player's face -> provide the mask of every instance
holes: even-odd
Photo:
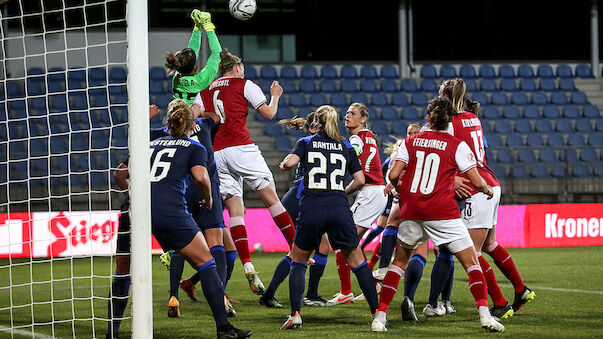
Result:
[[[413,126],[409,126],[407,130],[407,137],[411,136],[418,133],[419,132],[419,128],[417,126],[411,125]]]
[[[365,122],[366,122],[366,118],[362,116],[358,107],[354,106],[350,106],[347,111],[346,115],[345,116],[345,127],[349,129],[353,129],[356,128]]]

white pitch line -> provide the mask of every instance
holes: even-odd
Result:
[[[12,329],[9,327],[4,326],[0,325],[0,332],[4,332],[25,336],[30,337],[36,339],[59,339],[56,337],[50,336],[45,334],[37,333],[20,329]]]
[[[603,291],[595,290],[570,289],[563,288],[549,287],[535,285],[531,285],[532,289],[536,292],[539,290],[543,290],[561,292],[568,292],[579,293],[594,294],[603,295]],[[503,284],[499,283],[499,286],[504,287],[513,287],[513,285],[504,283]],[[430,281],[430,278],[423,278],[422,280]],[[458,280],[453,280],[456,281]]]

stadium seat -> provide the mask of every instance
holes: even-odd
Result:
[[[418,87],[416,81],[413,79],[403,79],[401,82],[400,86],[402,91],[407,92],[414,92],[418,91]]]
[[[576,119],[580,118],[580,113],[578,107],[574,105],[565,105],[562,109],[562,113],[563,117],[571,119]]]
[[[571,69],[568,65],[562,64],[560,65],[558,65],[556,69],[556,76],[562,78],[571,78],[573,77],[573,73]]]
[[[466,87],[466,91],[469,92],[474,92],[478,90],[478,88],[476,80],[471,78],[469,79],[464,79],[464,80]]]
[[[401,92],[397,92],[392,94],[391,99],[392,97],[392,105],[399,107],[402,107],[410,105],[409,104],[408,96],[405,94]]]
[[[594,166],[594,175],[600,178],[602,178],[603,176],[603,166],[598,165],[600,166]]]
[[[388,106],[389,104],[387,95],[383,93],[373,93],[371,97],[371,104],[375,106],[383,107],[384,106]]]
[[[112,95],[126,95],[127,93],[127,89],[126,85],[110,85],[108,86],[109,94]]]
[[[421,65],[421,70],[420,72],[421,78],[428,78],[430,79],[437,78],[437,73],[436,68],[432,65],[423,65],[422,67]]]
[[[532,128],[529,120],[521,119],[516,121],[515,126],[515,131],[518,133],[524,134],[528,134],[532,132]],[[482,121],[482,128],[484,124]]]
[[[582,115],[586,118],[599,118],[602,116],[601,115],[597,107],[593,105],[589,104],[583,106],[583,110]]]
[[[81,132],[77,132],[71,133],[70,146],[70,151],[85,151],[89,149],[89,144],[90,134],[89,132],[79,131]]]
[[[529,177],[528,167],[522,166],[515,164],[512,168],[512,174],[511,172],[512,177],[519,179],[525,179]]]
[[[475,92],[471,93],[471,98],[476,101],[477,101],[483,106],[488,105],[490,102],[486,93],[482,92]]]
[[[265,124],[264,129],[264,134],[273,137],[283,136],[283,131],[281,126],[276,123],[272,123],[270,122]]]
[[[547,142],[545,143],[549,146],[556,147],[560,147],[565,145],[565,142],[563,136],[559,134],[549,134],[547,137]]]
[[[28,175],[27,166],[28,168],[28,162],[26,161],[20,161],[16,162],[10,162],[8,168],[8,176],[9,180],[13,181],[26,180]]]
[[[600,119],[596,120],[595,127],[596,131],[601,132],[603,132],[603,119],[599,118]]]
[[[67,112],[67,102],[66,95],[64,94],[57,94],[55,95],[50,95],[49,98],[51,104],[50,111],[51,113],[66,112]]]
[[[590,167],[583,165],[577,165],[572,167],[572,174],[574,177],[581,178],[588,178],[592,176],[592,172]]]
[[[69,90],[82,89],[86,88],[86,83],[85,85],[86,77],[86,71],[84,70],[70,70],[67,75],[68,85]]]
[[[305,117],[314,110],[312,107],[308,106],[302,106],[297,108],[297,116],[301,117]],[[347,108],[348,107],[345,107],[339,112],[340,116],[344,116],[346,112]],[[297,135],[298,134],[294,135],[297,136]]]
[[[49,175],[48,160],[46,159],[30,159],[29,162],[29,179],[36,178],[45,177]]]
[[[381,67],[381,72],[380,70],[381,77],[388,79],[396,79],[399,77],[398,72],[396,66],[392,65],[385,65]]]
[[[258,78],[258,74],[255,66],[251,65],[245,65],[245,78],[252,80],[256,80]],[[311,67],[313,67],[312,65]]]
[[[360,76],[363,78],[369,79],[373,79],[378,77],[378,74],[376,69],[375,66],[371,65],[363,65],[361,68],[360,72]]]
[[[551,167],[551,176],[555,178],[565,178],[566,176],[566,166],[563,164],[558,164]]]
[[[292,110],[289,106],[280,106],[277,111],[276,116],[277,119],[279,120],[291,118],[295,115],[294,114]]]
[[[357,92],[358,90],[358,88],[355,80],[349,79],[345,79],[340,82],[340,90],[347,93]]]
[[[524,118],[531,119],[536,119],[540,117],[540,112],[537,106],[533,105],[528,105],[523,107],[523,111],[522,114]]]
[[[496,91],[498,90],[495,79],[488,78],[486,79],[482,79],[480,82],[480,88],[482,91],[491,92]]]
[[[544,133],[548,134],[553,132],[551,121],[546,119],[541,119],[543,120],[537,120],[535,123],[534,128],[535,126],[535,131],[539,133]]]
[[[341,77],[345,79],[354,79],[358,78],[358,73],[355,66],[351,65],[344,65],[341,70]]]
[[[549,65],[539,65],[537,69],[537,77],[542,78],[550,78],[554,77],[554,75],[552,67]]]
[[[9,160],[16,160],[27,159],[28,155],[28,145],[27,141],[11,141],[8,143],[9,155]]]
[[[534,79],[530,78],[521,78],[519,82],[519,89],[522,91],[526,91],[530,92],[538,90],[535,82]]]
[[[308,105],[307,104],[306,97],[302,94],[298,93],[294,93],[290,95],[289,96],[289,105],[295,107],[299,107]]]
[[[318,75],[315,67],[311,65],[305,65],[301,67],[300,74],[301,78],[308,79],[314,79],[318,78]]]
[[[464,79],[472,79],[477,77],[477,75],[475,69],[472,65],[465,64],[460,67],[460,77]]]
[[[494,127],[494,131],[497,133],[505,134],[509,134],[512,133],[512,129],[511,125],[508,121],[504,120],[498,120],[497,122],[496,120]]]
[[[89,119],[88,112],[73,112],[69,113],[69,120],[72,132],[73,131],[89,130],[91,125]]]
[[[440,77],[446,79],[451,79],[456,77],[457,75],[456,70],[453,65],[444,64],[446,65],[442,65],[440,69]]]
[[[588,119],[580,119],[576,121],[575,130],[581,133],[587,134],[593,132],[592,122]]]
[[[494,164],[490,166],[489,166],[495,174],[496,176],[499,180],[503,180],[507,179],[508,175],[507,170],[504,166],[499,166]]]
[[[331,105],[338,107],[343,106],[347,106],[348,104],[348,100],[345,94],[341,93],[333,93],[335,94],[331,95],[330,101]]]
[[[507,134],[506,143],[507,146],[512,147],[520,147],[525,146],[523,135],[515,133],[511,133],[513,134]]]
[[[500,65],[498,71],[499,77],[504,78],[513,78],[515,77],[515,73],[513,67],[510,65]]]
[[[559,90],[564,91],[569,91],[567,92],[575,91],[577,90],[573,79],[571,78],[561,78],[559,81]]]
[[[488,146],[491,147],[502,147],[503,145],[502,139],[500,135],[498,134],[492,134],[487,137]]]
[[[427,105],[428,99],[425,93],[421,92],[416,92],[411,95],[411,101],[412,105],[419,106],[425,106]]]
[[[283,79],[296,80],[298,77],[297,71],[295,67],[290,65],[285,65],[281,68],[280,73],[280,77]]]
[[[166,91],[164,87],[164,83],[161,81],[150,81],[149,84],[149,93],[152,95],[157,95],[162,94]]]
[[[422,91],[427,92],[433,93],[437,93],[437,92],[439,88],[435,81],[432,79],[423,79],[422,81],[421,79],[421,84],[420,86]]]
[[[506,93],[500,92],[496,92],[492,94],[491,99],[491,103],[494,105],[506,105],[509,103],[508,100]]]
[[[560,118],[560,113],[557,107],[558,106],[550,105],[545,105],[543,108],[542,114],[544,118],[551,119],[556,119]]]
[[[54,93],[63,92],[66,90],[64,81],[49,81],[48,84],[48,93]]]
[[[592,146],[596,146],[600,147],[603,146],[603,134],[601,133],[592,133],[588,135],[588,144]]]
[[[479,76],[482,78],[494,78],[496,77],[496,73],[494,69],[491,65],[481,65],[479,69]]]
[[[44,117],[34,119],[30,119],[29,126],[29,135],[33,138],[33,137],[46,136],[49,134],[48,125],[48,119],[45,115]],[[37,139],[30,139],[32,140],[36,140]]]
[[[326,93],[333,93],[337,92],[337,88],[336,83],[334,80],[321,80],[319,84],[320,88],[320,91]],[[309,85],[310,81],[313,85],[315,83],[311,80],[303,80],[302,83],[307,83],[309,87]]]
[[[296,83],[294,80],[288,79],[283,80],[279,81],[279,84],[282,86],[284,93],[290,93],[297,92]]]
[[[530,65],[526,65],[524,64],[518,66],[518,76],[525,79],[526,78],[533,78],[535,77],[533,69]]]
[[[594,76],[590,66],[585,64],[581,64],[576,66],[575,73],[576,77],[583,78],[594,78]]]
[[[277,136],[275,139],[275,150],[286,151],[290,150],[294,147],[293,146],[290,139],[288,137],[282,136]]]
[[[490,126],[490,121],[484,120],[482,120],[481,123],[482,128],[484,135],[489,135],[492,131],[491,124]]]
[[[564,162],[570,164],[576,164],[581,162],[579,158],[578,154],[576,150],[571,148],[570,148],[563,150],[560,154],[560,158],[561,162]]]
[[[398,90],[398,86],[395,79],[385,79],[381,81],[380,86],[381,90],[385,92],[397,92]]]
[[[115,67],[110,69],[109,74],[109,83],[125,83],[127,79],[127,73],[125,69],[121,67]],[[164,81],[168,79],[165,68],[159,66],[155,66],[150,68],[149,75],[151,80],[156,81]]]
[[[361,103],[365,104],[369,102],[368,97],[363,93],[355,92],[357,93],[352,93],[350,97],[350,103]]]
[[[558,160],[555,151],[551,149],[546,148],[539,150],[539,154],[538,158],[540,162],[545,163],[554,164],[558,162]]]
[[[512,92],[517,90],[517,87],[514,79],[510,78],[502,78],[500,82],[500,90],[508,92]]]
[[[572,133],[573,129],[571,120],[567,119],[559,119],[555,120],[555,131],[561,133]]]
[[[573,134],[569,134],[568,138],[568,142],[567,142],[569,146],[584,146],[585,144],[584,138],[582,134],[575,133]]]
[[[483,115],[485,119],[489,120],[500,119],[501,117],[498,107],[494,106],[487,106],[483,108]]]
[[[543,138],[541,134],[536,134],[530,133],[532,134],[528,134],[526,138],[526,145],[528,146],[535,147],[539,147],[544,146],[544,142]]]
[[[310,95],[310,106],[317,107],[328,104],[327,103],[327,100],[324,94],[320,93],[314,93]]]
[[[6,84],[6,96],[8,99],[25,98],[24,84],[22,80],[9,80]]]
[[[381,114],[382,119],[386,121],[390,121],[394,122],[400,119],[398,112],[394,107],[390,106],[387,106],[382,109]]]
[[[557,89],[557,86],[555,81],[554,78],[541,78],[539,81],[539,86],[540,90],[549,92],[558,90]]]
[[[571,103],[578,105],[584,105],[589,104],[588,100],[586,96],[583,92],[572,92],[570,96],[570,99]]]
[[[537,166],[532,166],[530,173],[531,177],[542,179],[547,178],[551,176],[550,171],[548,168],[544,166],[536,165]]]
[[[511,103],[514,105],[527,105],[529,104],[529,100],[525,92],[513,92],[511,95]],[[506,80],[511,80],[509,79],[508,79]]]
[[[518,108],[514,106],[505,106],[502,111],[503,117],[506,119],[513,119],[511,120],[517,119],[520,117],[520,113]]]
[[[405,137],[406,136],[408,124],[404,121],[398,120],[392,122],[392,133],[397,136],[401,137]]]
[[[370,122],[370,126],[371,130],[377,135],[381,136],[385,136],[389,134],[389,129],[387,125],[382,121],[378,120]]]
[[[369,93],[374,93],[379,91],[378,88],[376,80],[372,79],[362,79],[360,83],[360,89],[362,92]]]
[[[567,97],[565,93],[563,92],[553,92],[551,95],[551,103],[555,105],[564,105],[568,103]]]
[[[300,92],[307,94],[316,92],[316,84],[314,80],[306,79],[305,79],[300,82]]]
[[[337,71],[335,67],[331,65],[323,65],[321,68],[321,77],[325,79],[334,79],[338,78],[338,76]]]
[[[580,151],[580,154],[579,159],[584,162],[589,163],[595,163],[599,162],[599,158],[598,158],[596,150],[593,148],[585,148]]]
[[[126,95],[113,95],[115,96],[110,96],[110,104],[113,105],[127,105],[128,101],[128,99]],[[173,98],[169,95],[165,96],[161,96],[169,98],[168,104],[172,99]],[[162,107],[167,107],[167,103],[165,106],[159,106]]]
[[[31,77],[27,79],[26,86],[26,92],[27,96],[33,96],[42,95],[46,94],[46,88],[45,77],[42,77],[39,76],[35,77]]]
[[[277,72],[275,67],[271,65],[266,65],[261,67],[260,72],[260,77],[263,79],[270,80],[274,80],[278,78]]]
[[[25,100],[18,100],[16,101],[9,101],[8,104],[8,108],[7,112],[9,120],[10,119],[22,119],[27,117],[26,104]]]
[[[402,113],[402,118],[405,120],[412,122],[418,121],[422,120],[423,117],[422,117],[420,112],[415,108],[411,106],[408,106],[403,108]]]
[[[107,72],[106,68],[102,67],[96,67],[88,69],[88,83],[90,87],[106,86],[107,82]]]

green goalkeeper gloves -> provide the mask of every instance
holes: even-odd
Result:
[[[215,30],[215,25],[211,22],[211,14],[208,12],[203,12],[197,9],[194,9],[191,14],[191,17],[195,23],[195,30],[201,30],[202,27],[207,32]]]

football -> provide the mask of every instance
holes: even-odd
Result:
[[[229,10],[232,16],[237,19],[245,21],[250,19],[256,11],[257,7],[255,0],[229,0]]]
[[[259,253],[263,253],[263,245],[260,243],[255,243],[254,248],[254,252]]]

